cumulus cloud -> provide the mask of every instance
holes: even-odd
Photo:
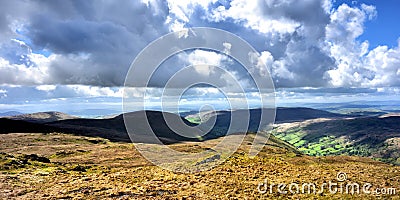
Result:
[[[327,75],[331,78],[330,82],[333,86],[362,87],[373,87],[400,86],[399,77],[397,72],[400,68],[400,55],[399,46],[391,49],[386,46],[380,46],[368,51],[369,45],[368,41],[360,42],[356,39],[364,32],[364,23],[367,19],[371,19],[377,15],[375,7],[362,4],[360,8],[353,7],[343,4],[336,10],[331,13],[331,21],[326,27],[327,37],[326,41],[329,53],[335,60],[335,68],[327,71]]]
[[[359,37],[364,33],[366,22],[380,16],[373,5],[343,4],[335,8],[329,0],[286,1],[268,0],[247,1],[243,0],[219,1],[215,0],[199,1],[162,1],[158,0],[126,1],[95,0],[81,1],[56,1],[2,1],[0,11],[0,84],[13,85],[33,85],[43,92],[53,89],[46,85],[57,85],[56,92],[59,85],[86,85],[90,88],[70,89],[81,94],[117,95],[106,90],[94,89],[89,87],[104,87],[108,88],[122,85],[129,66],[134,57],[150,42],[166,33],[196,26],[216,27],[232,32],[242,37],[260,52],[259,58],[254,58],[255,70],[261,75],[270,73],[277,87],[285,88],[300,87],[377,87],[400,86],[399,47],[380,46],[370,50],[368,41],[360,41]],[[155,73],[151,83],[152,87],[162,87],[173,74],[189,64],[201,64],[187,79],[194,77],[207,77],[216,81],[224,82],[211,65],[222,65],[243,83],[247,82],[245,72],[239,70],[240,66],[233,64],[222,54],[199,50],[184,54],[184,59],[178,55],[166,62],[164,67]],[[232,46],[225,42],[225,53],[229,53]],[[182,84],[187,80],[182,78]]]
[[[214,66],[221,66],[223,62],[229,61],[231,62],[227,56],[213,52],[201,50],[195,50],[187,56],[187,58],[186,62],[191,65],[195,66],[195,71],[204,76],[210,76],[214,71]]]
[[[251,43],[262,53],[260,58],[268,67],[277,87],[362,87],[399,86],[399,70],[397,62],[399,57],[398,48],[378,47],[370,51],[368,41],[358,41],[359,36],[363,34],[365,21],[375,19],[378,15],[375,6],[362,4],[360,6],[343,4],[336,8],[332,8],[332,2],[315,0],[305,1],[298,1],[292,0],[286,1],[264,0],[255,1],[233,0],[228,3],[214,2],[209,2],[208,6],[202,6],[195,8],[186,6],[185,19],[190,26],[205,25],[204,20],[215,27],[223,27],[245,38],[249,30],[257,31],[252,34]],[[260,73],[266,72],[260,69]]]
[[[235,23],[256,31],[264,38],[265,45],[256,47],[260,51],[264,54],[261,58],[267,65],[275,81],[276,86],[281,87],[322,86],[327,86],[327,78],[323,74],[334,66],[334,60],[323,52],[321,43],[324,39],[325,33],[325,27],[329,20],[329,5],[324,1],[274,1],[270,0],[264,1],[251,1],[235,0],[231,2],[229,8],[222,5],[212,11],[209,20],[214,20],[219,22],[233,20]],[[265,74],[265,70],[259,72]]]

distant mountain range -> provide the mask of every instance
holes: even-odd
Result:
[[[11,116],[19,115],[23,114],[23,113],[15,111],[10,111],[6,112],[0,113],[0,117],[4,117]]]
[[[40,123],[45,123],[63,120],[70,119],[76,119],[79,117],[69,115],[64,113],[52,111],[48,112],[42,112],[27,114],[22,114],[4,117],[6,118],[16,120],[20,120],[29,122]]]

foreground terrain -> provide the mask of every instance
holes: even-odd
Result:
[[[68,199],[76,198],[89,199],[102,198],[119,199],[231,199],[276,198],[280,199],[293,198],[337,199],[352,198],[356,199],[363,198],[369,199],[382,198],[388,198],[399,199],[398,190],[396,194],[374,194],[377,188],[383,188],[386,193],[393,192],[393,188],[399,190],[400,174],[400,167],[375,161],[368,158],[345,156],[312,157],[301,154],[287,144],[272,137],[260,154],[252,159],[248,155],[249,143],[254,135],[248,135],[246,140],[238,151],[224,163],[208,171],[186,174],[174,173],[152,165],[139,154],[133,144],[112,142],[106,139],[55,133],[44,134],[38,133],[14,133],[0,135],[0,199],[14,198],[27,199],[57,198]],[[286,188],[286,194],[277,192],[277,186],[273,186],[273,190],[260,193],[257,187],[266,180],[270,184],[295,184],[314,183],[317,187],[317,193],[322,184],[330,181],[336,183],[357,183],[361,185],[369,183],[373,186],[370,188],[371,194],[363,194],[360,188],[360,194],[342,193],[331,194],[327,188],[321,193],[315,194],[290,193]],[[174,149],[187,152],[196,152],[213,146],[219,139],[202,142],[187,142],[170,145]],[[347,179],[342,182],[338,182],[337,175],[340,171],[346,173]]]

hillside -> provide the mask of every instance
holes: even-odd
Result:
[[[174,143],[182,141],[194,141],[214,139],[223,136],[227,134],[227,129],[230,125],[231,111],[222,111],[201,113],[205,123],[195,128],[197,124],[189,121],[177,115],[170,113],[164,113],[176,122],[181,120],[191,128],[184,126],[174,127],[182,133],[190,133],[192,138],[183,137],[170,129],[164,120],[162,112],[156,111],[139,111],[125,114],[125,117],[130,118],[133,124],[130,128],[137,129],[129,131],[135,133],[134,139],[138,142],[147,142],[150,140],[145,137],[146,130],[142,127],[147,127],[147,121],[143,119],[143,112],[146,112],[148,120],[152,129],[163,143]],[[88,119],[78,118],[57,112],[45,112],[38,113],[19,115],[10,118],[16,120],[20,120],[28,122],[42,123],[45,125],[57,128],[58,131],[65,133],[70,133],[78,135],[100,137],[108,139],[112,141],[130,141],[124,122],[123,115],[119,115],[115,117],[103,119]],[[306,108],[277,108],[277,117],[278,123],[289,121],[301,121],[305,119],[312,119],[322,117],[342,117],[342,115],[331,113],[324,111]],[[259,126],[261,111],[260,109],[250,109],[249,130],[241,129],[231,131],[234,132],[256,132]],[[18,129],[14,130],[17,126],[8,126],[5,124],[4,132],[10,131],[13,132],[18,132]],[[240,116],[248,111],[245,110],[235,110],[234,113]],[[210,131],[206,128],[213,125],[214,119],[216,123]],[[203,135],[202,132],[209,132],[201,137],[198,135]],[[33,125],[23,125],[23,127],[30,127]],[[30,132],[38,132],[35,129]],[[42,128],[35,128],[40,131]],[[24,129],[27,131],[30,129]]]
[[[310,119],[323,118],[336,118],[354,116],[352,115],[347,115],[329,112],[327,111],[309,108],[297,107],[289,108],[281,107],[276,108],[276,113],[275,122],[278,123],[290,122],[301,121]],[[225,123],[229,120],[231,116],[231,112],[241,112],[247,110],[234,110],[232,111],[207,111],[199,113],[194,114],[192,113],[186,116],[187,119],[198,122],[202,121],[204,122],[208,120],[212,117],[217,116],[221,122],[221,123]],[[249,110],[251,117],[251,121],[260,121],[260,114],[262,110],[268,112],[273,112],[268,109],[251,109]]]
[[[370,157],[391,163],[400,164],[400,117],[396,116],[390,116],[386,117],[367,117],[343,119],[337,119],[329,120],[325,119],[317,120],[313,120],[297,123],[289,123],[278,125],[273,134],[277,137],[295,146],[301,151],[309,155],[323,156],[330,155],[353,155]]]
[[[313,156],[338,155],[352,155],[369,157],[396,164],[400,164],[400,117],[390,114],[377,117],[364,117],[350,118],[346,115],[341,115],[313,109],[303,108],[277,108],[277,124],[273,132],[276,137],[296,147],[301,152]],[[178,115],[153,111],[139,111],[128,113],[124,116],[130,119],[131,124],[129,126],[132,138],[128,136],[122,115],[107,119],[71,119],[56,121],[40,124],[23,121],[4,119],[0,120],[1,127],[0,133],[17,133],[21,132],[38,133],[46,133],[57,132],[94,137],[100,137],[116,142],[130,142],[133,138],[136,142],[149,143],[155,142],[148,137],[147,120],[143,120],[143,112],[146,113],[151,129],[163,144],[169,144],[190,141],[204,141],[218,138],[226,135],[229,125],[230,118],[232,113],[228,111],[222,111],[202,113],[204,122],[200,125],[192,123]],[[163,114],[177,122],[181,119],[187,126],[174,127],[181,133],[192,133],[192,138],[184,137],[174,132],[164,121]],[[250,124],[248,132],[256,132],[259,126],[260,114],[261,109],[252,109],[250,113]],[[206,131],[207,126],[215,121],[216,123],[206,135],[200,137],[201,130]],[[231,111],[239,115],[244,114],[244,110]],[[238,128],[237,132],[247,132]]]
[[[46,125],[61,128],[70,132],[82,135],[106,138],[115,141],[130,141],[124,122],[123,115],[119,115],[115,117],[107,119],[72,119],[46,123]],[[136,142],[145,142],[149,140],[143,136],[144,131],[148,131],[143,127],[147,127],[147,121],[142,118],[144,112],[146,112],[147,118],[152,129],[162,142],[167,143],[173,143],[183,141],[196,141],[196,139],[185,138],[177,134],[169,128],[164,120],[162,112],[154,111],[138,111],[136,112],[126,113],[125,117],[129,118],[134,124],[132,125],[137,129],[130,131],[134,133]],[[184,121],[187,125],[191,126],[195,125],[177,115],[170,113],[164,113],[172,119]]]
[[[55,112],[46,112],[44,113],[40,113],[28,114],[12,117],[12,119],[4,118],[0,118],[0,133],[45,133],[58,132],[85,136],[100,137],[114,141],[130,142],[131,141],[127,133],[122,114],[115,117],[106,119],[87,119],[77,118]],[[143,136],[147,122],[142,117],[143,112],[146,112],[147,118],[153,131],[154,131],[161,141],[165,143],[174,143],[184,141],[196,141],[199,139],[194,139],[186,138],[177,134],[169,128],[164,120],[162,112],[152,111],[139,111],[125,114],[126,117],[132,120],[135,131],[132,131],[134,136],[135,142],[147,142],[147,138]],[[178,120],[182,120],[186,125],[193,126],[195,125],[182,118],[177,115],[169,113],[163,113],[171,119]],[[73,118],[71,119],[64,119],[66,118]],[[180,131],[185,131],[184,129]]]
[[[222,164],[210,170],[188,174],[174,173],[153,165],[143,158],[133,145],[129,143],[116,143],[100,138],[93,138],[64,134],[52,133],[50,134],[16,134],[0,135],[0,199],[207,199],[211,198],[220,199],[377,199],[399,199],[398,194],[390,194],[388,189],[393,188],[398,190],[398,181],[400,177],[400,168],[366,158],[348,156],[312,157],[295,153],[270,140],[259,155],[253,158],[248,156],[249,144],[252,140],[252,135],[248,135],[242,145],[235,154]],[[310,183],[315,184],[319,193],[320,186],[329,182],[344,184],[359,183],[361,188],[364,183],[371,183],[370,194],[363,193],[361,189],[359,194],[342,192],[330,193],[327,187],[322,193],[314,194],[312,188],[310,193],[292,193],[286,188],[287,193],[279,193],[276,186],[269,192],[262,193],[258,191],[258,186],[266,181],[270,184],[287,184],[296,183],[300,185]],[[208,149],[221,141],[217,139],[203,142],[187,142],[169,145],[169,147],[181,152],[192,152],[203,151]],[[338,182],[337,176],[339,172],[347,174],[347,180],[343,182]],[[387,194],[374,194],[375,188],[384,188]]]
[[[185,118],[194,123],[206,124],[205,127],[210,126],[215,123],[215,125],[208,136],[209,137],[214,138],[222,136],[227,133],[227,128],[229,127],[232,114],[240,117],[241,118],[245,119],[247,115],[247,110],[235,110],[231,111],[209,111],[196,114],[189,115]],[[280,107],[276,109],[275,123],[296,122],[312,119],[323,118],[340,118],[349,117],[349,115],[344,115],[315,109],[307,108],[284,108]],[[274,114],[273,110],[267,109],[249,109],[250,118],[249,123],[248,132],[257,132],[260,125],[261,115],[261,111],[271,114],[266,121],[273,121],[274,116],[272,115]],[[239,132],[243,132],[243,130],[239,130]],[[266,124],[261,124],[263,127]]]
[[[6,117],[6,118],[16,120],[21,120],[29,122],[40,123],[45,123],[63,120],[70,119],[76,119],[79,117],[72,116],[64,113],[58,112],[51,111],[47,112],[42,112],[27,114],[23,114],[19,115],[11,116]]]
[[[60,129],[55,127],[29,122],[19,120],[15,120],[3,118],[0,118],[0,134],[13,133],[49,133],[54,132],[61,131]]]
[[[327,189],[322,193],[279,193],[276,187],[270,192],[262,193],[258,192],[258,186],[267,180],[269,184],[314,183],[318,187],[330,181],[337,182],[339,173],[345,173],[348,177],[345,183],[368,183],[372,185],[371,191],[378,188],[397,190],[400,173],[400,168],[364,157],[350,156],[329,156],[317,157],[305,155],[334,155],[339,153],[311,154],[308,150],[318,150],[317,153],[326,152],[330,149],[350,150],[352,146],[337,146],[341,140],[349,142],[342,145],[374,144],[378,147],[382,142],[394,148],[390,157],[394,157],[400,142],[394,138],[399,138],[400,118],[395,116],[352,118],[317,118],[293,123],[293,119],[312,117],[312,113],[321,113],[308,110],[308,114],[286,115],[290,122],[279,123],[262,151],[255,158],[248,156],[255,134],[247,134],[242,144],[236,152],[223,163],[210,170],[188,174],[174,173],[153,165],[138,152],[126,133],[122,115],[108,119],[70,119],[41,124],[9,119],[0,119],[1,130],[10,134],[0,134],[0,198],[8,198],[31,199],[35,198],[66,199],[85,199],[89,198],[108,199],[205,199],[211,196],[220,199],[253,199],[257,198],[276,199],[307,199],[311,198],[326,199],[352,199],[399,198],[398,194],[368,194],[330,193]],[[135,127],[135,133],[147,124],[141,116],[146,112],[150,126],[164,143],[174,150],[182,152],[191,152],[208,151],[221,142],[223,138],[213,139],[215,133],[208,136],[201,142],[180,138],[181,136],[172,134],[162,118],[164,113],[174,120],[181,120],[189,126],[196,126],[175,114],[152,111],[141,111],[126,114]],[[222,112],[223,117],[219,119],[217,128],[222,128],[226,115]],[[213,162],[200,158],[190,163]],[[383,151],[377,148],[379,154],[383,156]],[[310,145],[301,144],[308,141]]]

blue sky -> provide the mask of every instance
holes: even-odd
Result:
[[[396,26],[399,22],[400,16],[400,12],[398,12],[398,8],[400,4],[397,0],[372,0],[356,1],[342,0],[338,0],[333,4],[337,7],[344,3],[352,5],[358,5],[363,3],[373,5],[376,7],[377,15],[375,19],[365,22],[365,30],[364,34],[360,36],[359,41],[368,40],[370,43],[372,49],[380,45],[386,45],[390,47],[397,47],[400,30],[400,26]]]
[[[0,0],[0,112],[14,110],[25,112],[56,110],[81,115],[94,115],[96,109],[102,114],[121,113],[124,80],[131,63],[141,50],[154,40],[168,33],[192,27],[211,27],[229,31],[244,39],[260,53],[253,69],[261,74],[268,70],[276,89],[276,102],[278,106],[319,106],[314,103],[373,102],[396,102],[400,93],[400,28],[397,21],[400,17],[397,0],[333,1],[328,0],[286,1],[262,0],[253,1],[239,0],[224,1],[220,0],[188,1],[163,0],[121,1],[102,0],[70,1],[14,1]],[[152,88],[135,88],[132,98],[138,102],[143,101],[142,93],[147,90],[149,108],[156,108],[161,97],[163,84],[175,73],[184,67],[195,64],[203,66],[195,70],[188,78],[204,77],[217,82],[224,88],[229,90],[230,84],[210,66],[216,65],[221,66],[233,74],[238,83],[248,88],[251,81],[240,65],[224,54],[203,49],[194,49],[173,56],[161,65],[151,81]],[[182,109],[196,109],[205,102],[215,105],[219,110],[226,107],[224,95],[213,88],[192,88],[181,99]],[[251,106],[256,106],[257,96],[250,92],[246,94],[234,94],[238,99],[250,96]],[[187,81],[183,80],[176,85],[185,88]]]

